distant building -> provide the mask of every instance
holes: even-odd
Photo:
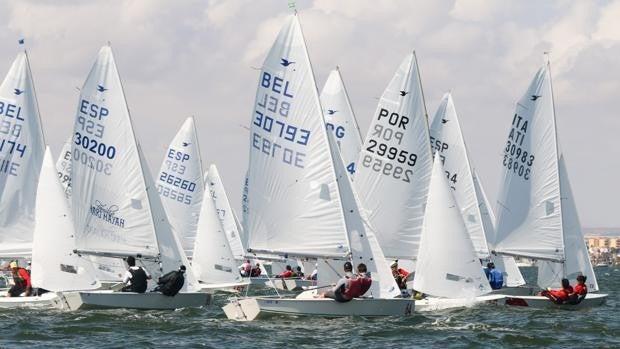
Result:
[[[601,265],[620,264],[620,259],[619,255],[620,249],[620,234],[618,233],[618,229],[609,229],[605,230],[601,229],[592,230],[592,231],[587,230],[585,240],[591,260],[594,265]]]

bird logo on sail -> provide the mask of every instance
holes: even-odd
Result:
[[[97,90],[100,92],[104,92],[108,90],[107,88],[106,88],[102,85],[97,85]]]
[[[337,111],[338,110],[329,109],[327,111],[329,116],[330,115],[334,115]]]
[[[410,92],[402,90],[400,91],[398,92],[400,92],[400,96],[405,96]]]
[[[532,95],[530,98],[530,100],[535,101],[542,96],[540,95]]]
[[[450,120],[446,119],[442,119],[441,122],[442,120],[442,124],[445,124]]]
[[[281,65],[285,67],[289,67],[288,66],[295,63],[294,61],[291,61],[287,60],[289,59],[283,58],[281,60]]]
[[[14,94],[17,95],[21,95],[24,91],[25,90],[21,90],[17,88],[14,89]]]
[[[190,145],[192,143],[188,142],[182,142],[183,147],[186,147]]]

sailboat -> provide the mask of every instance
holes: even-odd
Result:
[[[424,220],[420,246],[413,283],[413,288],[427,295],[423,300],[416,300],[416,311],[427,311],[468,306],[485,301],[491,301],[503,299],[503,295],[482,296],[492,291],[488,281],[480,265],[479,258],[479,252],[471,238],[471,231],[467,226],[462,216],[462,210],[457,203],[453,188],[454,182],[450,181],[450,176],[445,175],[446,169],[443,165],[441,152],[436,151],[435,156]]]
[[[81,91],[74,124],[74,137],[72,147],[72,206],[78,255],[100,255],[114,257],[134,256],[150,273],[154,280],[165,273],[176,270],[182,265],[189,266],[188,260],[177,237],[172,231],[141,149],[135,138],[129,112],[118,72],[110,46],[104,46],[99,52],[97,59]],[[64,294],[71,309],[118,307],[148,309],[170,309],[203,306],[210,295],[198,292],[199,286],[192,273],[188,271],[182,291],[174,297],[168,297],[158,292],[139,293],[106,291],[72,292]]]
[[[410,314],[413,308],[413,300],[392,297],[400,294],[376,240],[363,219],[354,195],[349,176],[340,157],[334,158],[338,151],[335,141],[328,137],[309,59],[298,18],[294,15],[288,18],[263,64],[257,91],[250,138],[250,164],[248,174],[248,206],[247,225],[244,230],[249,242],[249,250],[293,257],[307,257],[319,259],[350,259],[355,264],[364,261],[373,274],[372,299],[355,299],[348,303],[341,304],[329,299],[314,298],[311,290],[295,298],[275,297],[234,298],[223,309],[229,319],[247,321],[270,314],[341,316],[355,315],[370,316]]]
[[[401,264],[415,260],[417,256],[432,165],[427,116],[417,62],[415,53],[410,53],[402,62],[382,95],[365,139],[354,178],[355,184],[363,205],[368,211],[370,222],[377,232],[377,237],[386,256],[401,260]]]
[[[45,149],[44,140],[35,90],[27,54],[25,50],[18,54],[0,87],[0,258],[25,258],[30,256],[32,252],[33,233],[35,225],[35,199],[40,170]]]
[[[550,69],[548,61],[536,74],[526,92],[517,104],[505,148],[502,162],[504,178],[502,190],[498,200],[498,211],[499,215],[495,247],[496,253],[537,259],[539,263],[538,285],[543,288],[550,287],[559,287],[561,278],[568,278],[574,284],[576,276],[580,274],[587,276],[589,292],[598,292],[598,285],[587,252],[568,178],[564,159],[558,145]],[[589,293],[577,304],[556,304],[545,297],[537,296],[509,297],[505,304],[538,307],[580,308],[601,305],[607,299],[607,294]]]
[[[495,291],[505,294],[507,292],[514,293],[530,294],[531,288],[512,288],[526,284],[512,257],[508,256],[495,256],[491,255],[487,240],[494,241],[494,218],[486,199],[481,183],[470,163],[467,149],[456,110],[451,93],[446,93],[443,97],[431,123],[430,132],[431,147],[434,153],[438,155],[443,165],[445,175],[453,192],[456,202],[461,210],[462,217],[471,239],[477,255],[480,260],[491,260],[495,263],[498,270],[502,270],[510,290],[503,289]]]
[[[204,194],[203,169],[194,117],[188,117],[179,130],[166,151],[156,182],[158,192],[170,223],[172,230],[180,240],[183,249],[188,258],[192,258],[199,216]]]
[[[7,297],[0,297],[0,308],[25,307],[51,307],[63,309],[67,308],[67,304],[62,295],[62,291],[95,289],[100,287],[98,280],[94,278],[94,271],[90,260],[81,257],[74,253],[75,245],[75,233],[69,207],[62,188],[57,176],[51,152],[48,147],[45,152],[37,189],[36,208],[36,220],[32,250],[32,287],[50,291],[37,296]]]
[[[362,140],[360,132],[347,91],[340,73],[340,69],[338,68],[331,71],[320,95],[320,99],[326,121],[326,126],[329,131],[333,132],[338,144],[342,158],[346,165],[347,171],[353,176],[356,170],[356,163],[359,157],[362,145]]]

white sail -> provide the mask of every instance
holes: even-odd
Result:
[[[485,231],[485,227],[482,220],[480,207],[473,179],[472,169],[470,165],[469,158],[457,113],[450,93],[445,93],[431,124],[430,131],[431,150],[435,153],[439,153],[439,158],[442,162],[445,174],[452,189],[457,204],[460,208],[466,226],[476,251],[479,258],[489,258],[489,252]]]
[[[32,249],[32,243],[35,220],[35,198],[40,169],[44,153],[44,141],[34,85],[27,55],[25,51],[18,54],[0,87],[0,256],[5,257],[30,256]]]
[[[377,237],[386,255],[392,257],[413,259],[417,256],[428,186],[432,165],[427,118],[415,54],[410,54],[403,61],[382,96],[364,142],[354,179],[363,205],[368,210],[371,223],[378,233]]]
[[[495,249],[503,254],[518,255],[533,258],[561,261],[564,257],[564,249],[562,235],[562,215],[558,174],[558,156],[553,98],[549,68],[546,64],[537,73],[526,92],[517,104],[507,142],[504,147],[503,166],[503,185],[498,201],[498,223]]]
[[[362,140],[359,128],[342,78],[339,69],[336,69],[331,71],[320,95],[320,98],[326,122],[327,129],[332,132],[336,138],[342,158],[350,175],[354,175],[356,168],[356,163],[359,157],[362,144]]]
[[[172,141],[165,154],[156,182],[157,188],[173,231],[179,238],[185,252],[188,257],[192,256],[199,215],[205,189],[203,181],[203,169],[195,123],[193,117],[188,117]]]
[[[241,282],[241,276],[238,269],[238,265],[233,254],[227,235],[219,216],[214,200],[209,200],[207,196],[202,204],[195,242],[194,255],[192,262],[192,268],[197,278],[200,282],[212,284],[219,283],[226,283]],[[209,182],[209,177],[207,174],[204,181]],[[211,167],[208,174],[211,175]]]
[[[72,204],[78,249],[86,253],[102,253],[115,256],[132,255],[141,255],[146,258],[155,258],[157,267],[146,265],[154,278],[166,272],[178,269],[180,264],[189,265],[178,241],[172,231],[149,170],[135,138],[120,79],[110,47],[105,45],[100,51],[97,59],[81,91],[74,127],[72,174]],[[184,288],[190,290],[199,288],[192,274],[187,272]]]
[[[248,248],[257,251],[319,256],[344,256],[346,243],[345,228],[337,186],[329,151],[326,130],[315,82],[300,25],[296,16],[290,16],[282,28],[261,69],[253,114],[251,120],[250,149],[248,179],[248,219],[245,233],[248,239]]]
[[[206,178],[205,186],[209,191],[216,209],[217,214],[225,233],[234,256],[237,259],[243,259],[245,255],[245,251],[242,244],[240,234],[234,213],[227,196],[220,176],[216,166],[214,164],[210,165]]]
[[[71,189],[71,175],[72,153],[72,138],[70,137],[64,144],[56,163],[56,168],[59,180],[64,190],[65,195],[70,205]]]
[[[80,290],[100,288],[99,283],[95,277],[93,267],[88,259],[79,256],[73,252],[75,248],[75,233],[69,207],[63,189],[58,180],[51,152],[47,147],[44,157],[38,185],[36,203],[36,220],[32,250],[32,286],[52,291]]]
[[[239,231],[241,234],[241,238],[242,246],[248,247],[248,237],[246,232],[248,228],[247,227],[249,223],[248,221],[249,205],[249,190],[248,181],[249,183],[248,174],[247,170],[244,178],[243,189],[241,200],[241,222],[237,221],[238,226],[240,226]]]
[[[563,155],[559,160],[559,171],[560,185],[562,196],[562,221],[564,237],[565,260],[564,263],[560,263],[549,261],[538,261],[538,285],[542,288],[550,287],[555,288],[561,287],[561,278],[568,278],[573,286],[576,282],[576,276],[581,275],[586,276],[586,283],[590,292],[599,290],[598,283],[591,263],[579,220],[578,215]]]
[[[105,45],[99,52],[98,57],[81,91],[74,126],[72,173],[72,206],[79,248],[117,254],[155,256],[159,253],[154,233],[154,224],[147,198],[146,187],[133,130],[120,79],[110,47]]]
[[[362,212],[360,204],[341,156],[334,135],[329,135],[331,153],[338,184],[346,226],[349,241],[350,255],[354,271],[359,263],[364,263],[372,277],[372,283],[368,292],[376,298],[394,298],[400,294],[400,290],[394,278],[381,248],[369,224],[364,212]]]
[[[439,152],[435,156],[421,240],[413,284],[413,288],[424,293],[439,297],[456,298],[471,298],[490,292],[491,288],[484,273],[457,204],[453,195],[451,187],[445,175]]]

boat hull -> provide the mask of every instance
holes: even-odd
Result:
[[[571,310],[575,310],[601,306],[606,302],[608,296],[607,294],[589,293],[579,304],[557,304],[551,301],[549,298],[541,296],[514,296],[505,298],[505,305],[538,308],[551,308]]]
[[[530,296],[535,294],[534,289],[533,287],[521,286],[517,286],[519,287],[506,287],[492,291],[491,294],[499,294],[503,295],[520,296]]]
[[[334,300],[326,298],[308,299],[290,298],[252,297],[254,298],[232,299],[223,309],[229,319],[240,321],[249,321],[260,318],[276,315],[305,316],[339,317],[352,316],[372,317],[381,316],[408,316],[413,313],[415,304],[413,299],[396,298],[392,299],[354,299],[346,303],[339,303]]]
[[[295,278],[287,279],[274,278],[264,284],[269,287],[274,287],[280,290],[289,291],[300,291],[306,288],[311,287],[316,285],[316,280],[294,279]]]
[[[430,297],[415,301],[415,308],[416,312],[422,312],[443,310],[447,309],[471,307],[481,305],[493,305],[502,304],[506,296],[504,295],[491,294],[489,295],[480,296],[472,298],[446,298]]]
[[[179,308],[194,307],[199,307],[207,305],[211,297],[209,293],[200,292],[180,293],[172,297],[166,296],[157,292],[150,292],[141,294],[129,292],[97,291],[77,291],[73,292],[64,292],[62,296],[65,298],[66,302],[71,310],[86,309],[102,309],[117,308],[165,310],[171,310]]]
[[[5,297],[7,296],[0,297],[0,309],[23,308],[56,308],[61,309],[66,308],[66,304],[63,301],[61,297],[57,294],[53,292],[49,292],[39,296],[27,297],[23,296],[19,297]]]

